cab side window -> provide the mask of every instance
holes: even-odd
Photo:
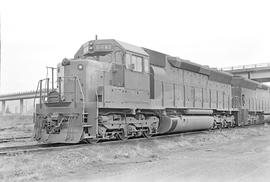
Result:
[[[149,60],[146,58],[144,58],[144,71],[145,73],[149,73]]]
[[[126,54],[126,58],[125,61],[126,67],[127,69],[131,69],[131,58],[130,54]]]
[[[132,54],[131,65],[132,63],[132,68],[131,69],[137,72],[142,72],[143,71],[142,68],[142,57],[137,56],[133,55]]]
[[[115,53],[115,63],[121,65],[122,65],[122,53],[119,51]]]
[[[136,64],[134,70],[135,71],[140,72],[144,71],[142,69],[142,57],[134,56],[136,59]]]
[[[131,63],[132,65],[131,69],[135,71],[136,71],[136,59],[137,61],[136,56],[132,55]]]
[[[143,61],[143,57],[138,56],[134,55],[126,54],[125,64],[127,69],[128,69],[138,72],[143,72],[143,68],[145,72],[146,71],[149,71],[149,65],[148,67],[149,62],[148,61],[144,62]],[[147,63],[147,67],[146,65]]]

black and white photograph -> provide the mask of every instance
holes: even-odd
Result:
[[[153,182],[270,182],[270,2],[265,0],[137,0],[0,0],[0,182]]]

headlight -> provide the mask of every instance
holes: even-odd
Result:
[[[83,70],[83,66],[84,65],[80,64],[77,66],[78,70]]]

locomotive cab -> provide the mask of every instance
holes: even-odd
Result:
[[[114,40],[96,40],[94,41],[90,41],[84,44],[75,55],[75,58],[90,58],[95,60],[98,62],[103,63],[103,67],[102,71],[99,71],[97,78],[101,78],[96,84],[97,107],[98,115],[97,137],[106,138],[110,138],[116,136],[119,138],[131,136],[140,136],[143,132],[156,133],[157,131],[157,118],[151,118],[148,120],[148,116],[138,113],[145,109],[149,109],[150,107],[149,56],[142,48],[118,41]],[[86,137],[91,135],[91,128],[85,128],[84,132]],[[93,123],[94,119],[88,119],[88,123]],[[94,116],[94,114],[88,114],[89,117]],[[145,118],[140,121],[136,118]],[[129,120],[130,124],[124,124]],[[93,89],[91,93],[95,91]]]
[[[104,67],[106,67],[109,69],[100,74],[100,77],[103,77],[102,84],[99,85],[98,91],[99,103],[99,107],[109,107],[132,108],[149,107],[150,100],[149,71],[149,56],[142,48],[118,41],[114,40],[97,40],[93,41],[90,41],[84,44],[77,52],[74,57],[77,58],[90,58],[103,63]],[[133,84],[138,83],[140,84]],[[118,93],[121,92],[122,94]]]

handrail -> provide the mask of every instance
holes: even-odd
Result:
[[[99,108],[98,105],[99,107],[98,102],[98,90],[96,90],[96,102],[97,100],[96,105],[96,109],[97,107],[96,112],[96,117],[97,115],[96,121],[97,119],[96,126],[96,133],[98,133],[98,125],[99,121],[98,123],[99,112]]]
[[[82,104],[83,102],[83,112],[81,113],[85,113],[85,96],[82,89],[80,81],[78,78],[78,76],[75,77],[78,82],[79,86],[83,99]]]
[[[42,80],[43,81],[47,79],[42,79],[38,81],[37,88],[35,92],[34,103],[33,101],[34,107],[33,107],[35,112],[36,108],[36,104],[35,103],[38,91],[41,93],[44,91],[39,89],[40,84],[42,84]],[[40,97],[40,99],[41,99],[41,98]]]
[[[39,80],[37,85],[37,89],[36,90],[34,100],[33,102],[34,106],[33,104],[34,111],[34,115],[33,118],[34,116],[33,121],[37,120],[36,119],[36,103],[35,105],[36,97],[37,95],[40,82],[40,80]]]
[[[45,79],[39,80],[35,94],[34,103],[34,108],[36,111],[36,98],[39,91],[40,95],[40,107],[42,107],[42,102],[45,102],[45,98],[49,96],[49,93],[50,89],[48,88],[49,84],[49,78],[45,78]],[[59,97],[61,96],[61,84],[60,82],[65,80],[65,78],[69,78],[74,79],[75,83],[77,82],[78,83],[80,92],[82,96],[82,101],[83,106],[82,108],[84,114],[85,110],[85,94],[84,94],[80,80],[78,77],[79,76],[64,76],[62,77],[58,77],[58,79]],[[42,87],[42,83],[44,80],[46,81],[45,86],[45,87],[44,91],[48,93],[44,95],[43,92],[44,94]],[[73,93],[74,94],[76,94],[77,85],[77,84],[74,84],[75,89]],[[75,98],[74,103],[76,103],[76,99]],[[74,96],[78,97],[76,95]]]

